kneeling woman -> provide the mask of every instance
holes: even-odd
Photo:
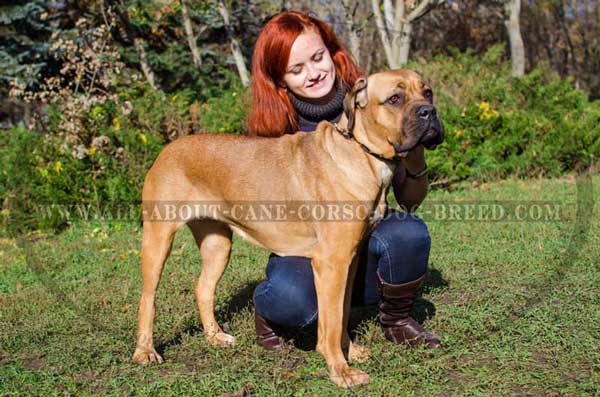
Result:
[[[260,34],[256,44],[252,62],[252,102],[247,124],[248,135],[275,137],[298,131],[312,132],[321,120],[336,122],[342,117],[344,96],[360,75],[359,69],[333,32],[325,23],[302,13],[286,12],[277,15],[266,24]],[[354,288],[359,291],[360,304],[379,304],[379,320],[387,339],[395,343],[424,344],[429,347],[438,347],[440,343],[437,336],[427,331],[411,317],[411,311],[427,271],[430,243],[430,237],[425,223],[415,215],[390,211],[370,235],[368,242],[368,251],[359,265]],[[277,326],[303,327],[317,321],[317,300],[310,258],[287,256],[282,257],[272,254],[267,265],[267,280],[257,286],[254,296],[257,343],[268,349],[278,349],[284,345],[273,329]],[[392,185],[397,202],[407,208],[416,208],[425,198],[428,187],[423,147],[418,145],[396,169]]]

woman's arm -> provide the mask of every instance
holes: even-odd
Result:
[[[403,161],[396,169],[392,182],[392,186],[394,193],[396,199],[401,208],[405,209],[409,212],[414,212],[426,197],[428,189],[428,181],[427,174],[417,178],[411,178],[406,175],[407,170],[413,175],[423,170],[426,166],[424,154],[424,148],[421,144],[411,151]]]

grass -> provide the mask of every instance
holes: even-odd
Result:
[[[141,231],[138,223],[75,223],[58,235],[30,234],[24,242],[4,237],[0,242],[0,396],[40,395],[174,395],[220,396],[225,395],[279,396],[516,395],[597,395],[600,382],[600,267],[599,207],[591,217],[589,183],[578,191],[573,177],[551,180],[509,180],[475,186],[462,184],[449,191],[431,191],[427,202],[469,202],[473,200],[550,200],[572,210],[578,202],[584,214],[577,222],[571,210],[562,221],[528,222],[427,221],[433,241],[430,262],[430,277],[415,314],[442,337],[443,349],[433,352],[388,344],[378,327],[371,308],[353,312],[361,319],[355,329],[362,343],[371,348],[371,360],[356,366],[371,374],[372,384],[352,390],[337,389],[324,375],[324,361],[315,351],[291,347],[279,353],[267,352],[255,345],[251,301],[252,288],[263,278],[268,253],[236,239],[231,263],[220,285],[217,300],[218,319],[237,337],[237,345],[228,349],[213,348],[203,339],[193,296],[194,282],[202,266],[190,232],[179,232],[158,292],[155,343],[167,362],[159,366],[141,367],[131,361],[135,340],[137,308],[141,285],[139,250]],[[298,334],[298,345],[311,345],[311,333]],[[600,178],[593,178],[597,198]]]

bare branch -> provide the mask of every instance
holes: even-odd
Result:
[[[426,15],[430,11],[436,7],[444,2],[444,0],[424,0],[418,4],[410,13],[407,18],[407,20],[409,23],[414,21]]]
[[[194,35],[191,19],[189,15],[188,8],[186,0],[180,0],[181,4],[182,15],[184,28],[187,38],[189,47],[192,53],[193,61],[196,67],[200,67],[202,63],[199,50],[197,46],[196,39]]]
[[[218,10],[222,17],[224,21],[225,28],[230,41],[230,45],[242,84],[245,86],[249,86],[249,78],[247,68],[246,69],[244,58],[237,40],[231,31],[230,23],[230,17],[229,12],[226,7],[222,0],[218,1]]]

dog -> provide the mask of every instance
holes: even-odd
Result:
[[[338,386],[349,387],[369,383],[369,374],[349,366],[344,354],[346,348],[350,360],[360,358],[364,350],[350,341],[346,330],[358,247],[385,213],[386,195],[395,167],[410,150],[421,144],[432,150],[444,140],[444,130],[434,106],[431,87],[415,71],[394,69],[358,79],[344,100],[344,114],[339,123],[321,122],[314,133],[287,134],[279,138],[265,138],[210,134],[200,134],[183,137],[167,145],[159,155],[146,176],[142,196],[144,216],[141,254],[143,286],[140,302],[137,342],[133,360],[141,364],[163,361],[153,346],[154,299],[163,267],[171,249],[175,231],[185,224],[191,229],[202,257],[202,270],[194,290],[204,333],[210,343],[220,346],[232,345],[235,339],[221,329],[214,316],[214,299],[216,288],[229,260],[233,231],[250,242],[280,255],[311,257],[318,300],[318,338],[316,350],[324,356],[331,380]],[[327,202],[362,203],[368,216],[331,222],[307,216],[300,221],[266,221],[255,218],[235,216],[232,203],[267,202]],[[218,203],[213,206],[202,206],[196,211],[179,211],[186,203]],[[169,205],[175,217],[162,217],[158,214]]]

